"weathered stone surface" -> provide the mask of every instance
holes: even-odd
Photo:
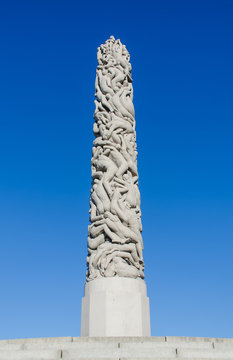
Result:
[[[85,286],[85,296],[82,302],[82,318],[81,335],[84,336],[126,336],[150,336],[150,324],[149,301],[146,292],[146,283],[141,279],[134,279],[117,277],[115,278],[101,278],[88,282]]]
[[[130,56],[125,46],[112,36],[98,48],[97,56],[98,62],[96,73],[95,94],[96,98],[95,102],[96,106],[94,117],[95,121],[93,129],[95,137],[93,145],[91,165],[92,169],[92,186],[90,200],[90,220],[91,224],[88,229],[88,236],[87,281],[102,277],[115,277],[144,278],[144,266],[142,253],[143,247],[140,202],[140,194],[138,188],[137,153],[136,144],[135,119],[133,101],[133,92],[131,72]]]
[[[58,360],[62,358],[62,354],[60,350],[44,350],[46,349],[40,350],[2,350],[1,348],[0,353],[0,360]]]
[[[90,337],[71,338],[51,338],[29,339],[6,340],[0,341],[0,360],[66,360],[124,360],[150,360],[148,359],[161,360],[183,359],[190,360],[233,360],[233,339],[201,338],[175,337],[105,337],[94,338]]]
[[[232,360],[233,358],[233,349],[223,349],[220,351],[213,348],[211,349],[196,349],[194,345],[192,348],[188,349],[182,349],[181,347],[177,349],[177,357],[183,359],[195,359],[193,358],[200,359],[223,359],[228,360],[226,359]]]
[[[31,343],[29,344],[40,343],[44,344],[47,343],[55,343],[60,342],[58,343],[69,342],[73,342],[73,337],[54,337],[56,338],[50,337],[51,338],[45,337],[41,337],[43,338],[32,338],[18,339],[14,339],[0,340],[0,346],[6,344],[20,344]]]
[[[93,143],[91,166],[92,172],[92,186],[90,200],[90,224],[88,228],[88,243],[87,274],[85,288],[85,295],[82,302],[81,336],[150,336],[149,300],[146,295],[146,286],[142,279],[144,278],[143,247],[140,202],[140,195],[138,187],[137,155],[132,83],[130,57],[124,44],[112,36],[98,48],[97,56],[98,64],[96,72],[95,95],[94,131],[95,139]]]

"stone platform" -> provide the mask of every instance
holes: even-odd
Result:
[[[63,338],[45,338],[27,339],[5,340],[0,340],[0,360],[56,360],[60,359],[69,360],[143,360],[149,359],[160,360],[180,359],[195,360],[210,360],[214,359],[223,360],[233,360],[233,339],[209,338],[171,337],[105,337],[101,338],[85,337],[67,337]]]

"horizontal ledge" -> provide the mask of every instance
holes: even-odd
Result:
[[[50,337],[15,339],[8,339],[0,340],[0,345],[14,343],[60,343],[83,342],[133,342],[171,342],[169,343],[176,342],[201,342],[224,343],[233,343],[233,338],[196,337],[170,336],[165,336],[161,337],[159,336],[137,337],[133,336],[131,337]]]

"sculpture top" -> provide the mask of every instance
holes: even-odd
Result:
[[[92,158],[91,162],[92,168],[92,185],[90,201],[90,220],[91,224],[88,229],[88,262],[87,280],[91,280],[102,276],[106,277],[119,276],[135,278],[144,276],[143,271],[144,267],[142,254],[143,244],[141,234],[142,228],[141,224],[140,195],[138,187],[136,140],[132,85],[130,57],[126,47],[112,36],[105,43],[98,48],[97,56],[98,62],[96,73],[95,94],[96,98],[95,103],[96,107],[94,115],[95,122],[93,128],[94,134],[96,138],[93,143]]]
[[[110,38],[103,44],[97,49],[97,58],[99,65],[108,66],[113,66],[120,65],[120,63],[123,67],[127,67],[127,65],[131,67],[129,63],[130,57],[129,53],[126,48],[125,45],[123,45],[119,39],[115,40],[114,36],[110,36]]]

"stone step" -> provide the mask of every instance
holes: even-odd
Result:
[[[233,344],[218,343],[208,342],[165,342],[137,341],[124,341],[120,340],[114,341],[100,341],[93,340],[95,341],[63,342],[59,341],[55,342],[34,342],[30,343],[29,341],[25,342],[0,342],[0,349],[24,350],[37,349],[53,349],[59,347],[64,349],[71,348],[99,348],[105,348],[113,349],[117,348],[126,349],[126,348],[133,349],[144,349],[171,348],[178,348],[182,345],[182,348],[192,348],[194,347],[200,349],[211,349],[215,346],[221,348],[228,346],[233,348]]]
[[[0,353],[0,360],[58,360],[62,359],[62,354],[60,350],[9,350],[2,350],[1,348]]]
[[[121,359],[122,357],[129,358],[127,357],[144,358],[142,357],[150,358],[155,357],[153,358],[170,359],[176,359],[176,353],[175,349],[170,348],[164,349],[166,348],[150,349],[139,349],[135,350],[131,348],[122,350],[124,349],[119,348],[112,351],[108,349],[103,350],[99,350],[95,349],[95,351],[91,351],[88,349],[84,350],[84,349],[75,350],[75,349],[64,350],[62,353],[62,359],[69,360],[73,360],[81,358],[92,359],[94,354],[96,359],[102,358],[104,357]]]
[[[193,360],[233,360],[233,339],[195,338],[168,337],[164,338],[154,337],[142,338],[138,337],[126,338],[108,338],[51,338],[7,340],[0,341],[0,360],[97,360],[147,360],[151,359],[158,360],[170,360],[174,359]]]

